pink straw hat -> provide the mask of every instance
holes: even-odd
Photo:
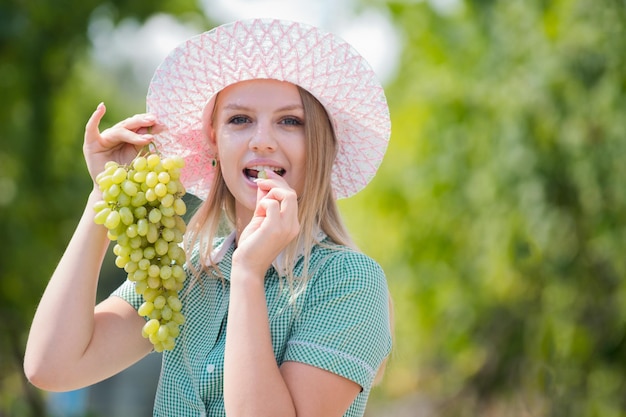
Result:
[[[181,155],[187,163],[180,177],[188,192],[204,200],[207,196],[215,170],[211,163],[213,153],[203,132],[202,119],[204,109],[217,92],[234,83],[254,79],[272,79],[291,82],[307,90],[321,102],[332,120],[338,142],[338,153],[333,167],[332,180],[333,189],[337,198],[352,196],[366,186],[376,173],[386,150],[390,135],[390,118],[384,91],[373,70],[363,57],[342,39],[306,24],[272,19],[257,19],[238,21],[218,27],[183,42],[170,53],[157,69],[150,83],[147,98],[147,110],[155,115],[167,129],[156,136],[156,145],[164,155]]]

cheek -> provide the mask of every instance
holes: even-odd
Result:
[[[226,159],[236,151],[237,147],[237,143],[236,138],[231,134],[227,132],[221,131],[222,132],[217,131],[216,133],[215,148],[217,153],[221,159]]]

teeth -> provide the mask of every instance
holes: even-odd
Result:
[[[266,171],[271,170],[275,172],[278,172],[282,170],[283,169],[275,167],[267,166],[254,166],[247,168],[249,169],[259,171]]]

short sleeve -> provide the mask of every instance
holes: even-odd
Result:
[[[391,348],[391,334],[389,316],[388,289],[384,272],[375,261],[363,254],[349,251],[343,251],[336,254],[310,278],[302,308],[294,323],[285,354],[284,361],[295,361],[309,364],[329,371],[354,381],[365,389],[369,389],[383,360],[389,355]]]
[[[111,296],[116,296],[122,298],[133,306],[137,311],[143,302],[142,296],[136,293],[135,288],[135,283],[126,279],[115,291],[111,293]]]

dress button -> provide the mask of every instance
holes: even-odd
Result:
[[[206,369],[208,373],[212,373],[215,369],[215,365],[213,364],[208,364]]]

